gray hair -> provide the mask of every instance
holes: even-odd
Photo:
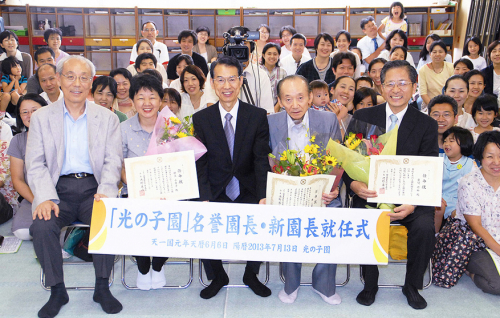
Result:
[[[70,60],[78,60],[86,64],[90,68],[91,72],[92,78],[95,76],[96,72],[94,64],[91,61],[84,57],[79,55],[70,55],[65,57],[57,63],[56,68],[56,72],[60,74],[62,74],[63,68],[65,63]]]
[[[309,84],[307,80],[304,76],[300,75],[293,74],[287,76],[281,80],[279,82],[277,86],[277,96],[281,98],[280,94],[282,89],[282,87],[284,84],[286,82],[297,79],[297,80],[301,80],[307,89],[308,91],[308,93],[310,93],[310,89]]]

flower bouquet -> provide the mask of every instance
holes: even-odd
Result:
[[[197,160],[206,153],[207,149],[201,142],[194,137],[194,131],[190,116],[180,119],[173,114],[167,106],[159,113],[146,154],[147,155],[152,155],[177,152],[184,151],[193,150],[195,154],[195,160]]]
[[[396,155],[398,127],[396,127],[388,133],[377,135],[376,133],[384,132],[381,128],[376,126],[361,122],[352,122],[349,127],[351,132],[347,135],[344,146],[332,140],[329,141],[326,150],[337,158],[341,162],[341,166],[351,179],[368,184],[370,164],[370,155]],[[376,208],[390,209],[392,210],[395,206],[391,204],[379,204]],[[354,131],[364,131],[361,133],[352,132],[352,127],[356,127]],[[367,135],[369,138],[362,138]]]

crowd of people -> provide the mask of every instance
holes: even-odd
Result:
[[[270,26],[259,25],[260,40],[246,43],[251,54],[249,61],[241,63],[234,57],[218,54],[216,48],[208,43],[211,31],[206,27],[179,32],[178,41],[182,52],[170,58],[166,44],[156,40],[159,31],[153,21],[142,24],[142,38],[133,47],[129,65],[113,70],[106,76],[97,76],[93,62],[80,56],[71,56],[60,49],[62,34],[57,28],[45,31],[46,46],[37,49],[33,57],[18,50],[19,42],[15,32],[0,32],[2,94],[0,98],[0,133],[2,169],[0,175],[0,224],[12,218],[12,233],[22,240],[33,240],[34,249],[46,275],[46,285],[51,287],[51,298],[39,312],[39,317],[54,317],[69,299],[64,285],[60,237],[61,228],[77,220],[90,224],[93,200],[118,196],[118,184],[123,184],[120,196],[127,198],[126,176],[122,159],[145,156],[160,111],[166,106],[178,117],[192,122],[196,136],[207,147],[207,153],[196,162],[201,201],[264,204],[269,153],[280,154],[284,144],[298,151],[303,150],[315,132],[328,132],[320,142],[326,145],[329,139],[340,140],[354,131],[353,121],[362,121],[388,131],[399,125],[397,155],[444,157],[442,203],[440,207],[400,205],[391,214],[391,221],[397,221],[408,229],[408,262],[403,293],[412,309],[423,309],[428,305],[419,292],[429,260],[439,263],[441,255],[434,250],[454,220],[465,226],[483,241],[486,248],[474,250],[462,267],[480,289],[486,293],[500,294],[500,200],[500,124],[498,104],[500,95],[500,40],[487,45],[486,60],[482,55],[484,46],[476,36],[466,40],[461,58],[453,62],[446,45],[437,34],[428,34],[416,65],[408,49],[407,25],[403,4],[396,2],[390,6],[390,14],[379,27],[371,16],[359,24],[365,35],[354,48],[349,32],[342,30],[334,36],[322,32],[314,38],[314,56],[309,53],[306,37],[291,26],[283,26],[278,33],[283,45],[269,41]],[[108,282],[114,256],[94,254],[96,286],[93,298],[108,313],[120,312],[123,305],[109,292]],[[165,286],[164,258],[137,257],[137,287],[147,290]],[[335,288],[336,264],[317,264],[313,272],[313,289],[327,304],[341,304],[341,298]],[[203,260],[211,283],[200,295],[204,300],[214,297],[229,280],[220,260]],[[301,263],[284,263],[285,287],[277,296],[283,303],[293,303],[298,295]],[[378,289],[378,267],[373,265],[361,265],[365,286],[356,299],[358,303],[368,306],[374,303]],[[364,208],[377,192],[344,174],[343,181],[354,208]],[[248,261],[243,279],[253,292],[262,297],[271,296],[271,291],[256,278],[261,262]],[[345,207],[337,189],[321,197],[328,207]],[[16,119],[10,128],[8,118]]]

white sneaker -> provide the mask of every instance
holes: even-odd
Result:
[[[147,274],[143,275],[138,269],[137,280],[137,282],[136,283],[138,288],[142,290],[150,290],[152,286],[152,282],[151,269]]]
[[[290,304],[295,302],[296,299],[298,294],[299,286],[295,291],[290,294],[287,294],[284,289],[279,292],[278,296],[280,300],[284,303]]]
[[[336,293],[333,295],[329,297],[328,297],[324,295],[320,292],[313,288],[313,291],[320,295],[323,300],[327,303],[331,305],[337,305],[341,303],[341,298],[338,293]]]
[[[151,275],[151,281],[152,281],[151,285],[152,289],[159,289],[165,286],[166,284],[166,280],[164,272],[164,267],[162,267],[162,269],[158,272],[154,270],[152,270],[150,271]]]

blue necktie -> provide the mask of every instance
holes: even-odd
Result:
[[[389,118],[390,118],[391,122],[391,124],[388,130],[388,132],[394,129],[398,120],[398,118],[395,114],[391,114]]]
[[[380,47],[379,46],[377,42],[377,38],[373,38],[372,40],[374,43],[375,50],[376,50]]]
[[[233,161],[234,140],[235,136],[234,135],[234,131],[233,127],[231,123],[232,116],[229,112],[225,116],[226,120],[224,126],[224,130],[230,152],[231,158]],[[239,185],[239,181],[233,175],[233,177],[226,187],[226,195],[233,201],[239,196],[240,192]]]

